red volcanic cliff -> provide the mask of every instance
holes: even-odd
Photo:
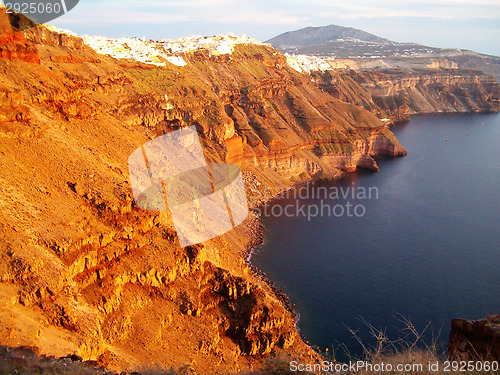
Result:
[[[30,63],[40,64],[40,59],[37,50],[34,45],[25,38],[23,33],[19,32],[11,26],[11,21],[6,13],[6,8],[0,8],[0,58],[4,59],[24,61]]]
[[[422,113],[453,112],[500,112],[500,88],[495,77],[483,73],[479,71],[465,70],[442,70],[428,70],[416,72],[406,72],[395,70],[381,72],[373,70],[347,71],[330,71],[322,73],[317,72],[312,74],[312,79],[315,84],[334,97],[347,102],[362,106],[381,117],[396,122],[409,121],[411,114]]]
[[[169,212],[143,211],[134,205],[126,165],[131,152],[152,138],[182,126],[198,125],[206,155],[212,161],[229,161],[240,165],[245,179],[260,187],[281,188],[315,177],[334,177],[361,167],[377,169],[376,158],[383,155],[396,156],[406,154],[393,135],[375,115],[358,106],[336,100],[287,67],[283,55],[266,46],[240,45],[231,56],[220,58],[197,53],[184,56],[187,66],[154,67],[99,55],[75,38],[53,33],[41,26],[23,33],[27,46],[40,57],[40,65],[17,59],[0,59],[0,156],[0,186],[2,197],[0,204],[0,344],[11,347],[32,346],[41,354],[61,356],[73,353],[115,370],[134,370],[146,367],[177,368],[188,365],[199,373],[227,373],[259,368],[270,355],[284,355],[308,362],[317,356],[299,337],[294,318],[275,291],[246,265],[241,252],[254,235],[244,226],[217,239],[183,249],[179,247]]]

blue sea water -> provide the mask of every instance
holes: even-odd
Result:
[[[284,212],[287,205],[317,207],[321,204],[363,206],[364,214],[338,217],[333,214],[308,218],[290,207],[288,215],[264,215],[265,241],[251,258],[251,263],[267,273],[268,278],[289,296],[300,318],[298,324],[302,337],[321,349],[335,349],[341,358],[347,352],[359,356],[364,350],[351,331],[367,346],[376,344],[368,326],[386,331],[388,338],[394,340],[409,335],[402,320],[409,318],[417,330],[422,331],[429,325],[423,337],[428,345],[434,340],[444,350],[448,340],[451,318],[478,319],[500,311],[500,114],[416,115],[409,123],[391,128],[408,153],[407,157],[381,160],[379,172],[356,172],[339,181],[317,183],[306,186],[310,194],[301,194],[302,198],[292,196],[271,201],[268,213],[275,205],[274,214]],[[352,199],[352,195],[332,199],[312,196],[320,187],[357,192],[375,187],[379,195],[370,199]]]

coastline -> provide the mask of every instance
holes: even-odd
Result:
[[[265,238],[265,229],[260,216],[257,215],[254,210],[276,199],[292,190],[302,186],[321,181],[337,181],[352,173],[356,173],[356,171],[343,171],[340,174],[329,178],[309,179],[298,182],[287,188],[271,196],[265,197],[259,201],[257,205],[252,206],[249,210],[252,217],[249,222],[245,224],[246,226],[245,230],[253,236],[243,249],[242,254],[246,264],[252,271],[255,276],[268,285],[273,292],[275,296],[293,316],[295,320],[297,332],[301,333],[298,324],[301,315],[294,309],[296,305],[291,302],[289,296],[277,286],[274,282],[269,279],[267,274],[256,266],[251,263],[251,259],[253,255],[264,250],[259,248],[264,244]],[[388,156],[381,156],[381,159],[388,158]]]
[[[422,128],[421,126],[422,119],[415,123],[416,129],[429,129],[432,131],[431,134],[435,134],[434,140],[438,142],[433,142],[435,145],[434,150],[440,150],[444,151],[450,149],[449,145],[455,147],[460,146],[460,142],[444,143],[446,138],[448,138],[448,132],[453,131],[456,136],[456,140],[469,144],[474,139],[478,139],[473,135],[483,135],[491,130],[492,132],[496,127],[496,121],[487,121],[488,118],[495,119],[497,118],[498,112],[493,113],[442,113],[424,114],[416,116],[415,120],[418,118],[424,118],[428,117],[432,120],[434,118],[432,126],[430,125],[426,128]],[[486,313],[482,312],[477,312],[477,318],[473,315],[463,316],[467,319],[477,319],[490,313],[495,312],[490,309]],[[408,141],[408,135],[410,132],[403,127],[401,132],[398,136],[398,140],[400,135],[406,134],[406,141]],[[458,127],[458,122],[463,123],[472,129],[472,131],[467,129],[461,130],[462,128]],[[415,155],[417,150],[414,143],[412,150],[412,154]],[[252,255],[261,250],[260,248],[253,249]],[[457,309],[453,314],[453,318],[460,314]],[[432,151],[432,149],[423,148],[422,152],[428,151]],[[418,317],[419,314],[417,310],[412,317]],[[428,155],[434,155],[439,158],[439,154],[437,155],[434,151],[432,154],[428,153]],[[443,322],[436,319],[436,324],[440,324]],[[448,318],[446,317],[444,324],[448,324]],[[444,118],[448,118],[448,122],[444,122]],[[410,133],[414,135],[416,130]],[[470,136],[475,138],[468,138],[470,131]],[[452,134],[450,141],[454,139]],[[439,130],[433,131],[432,129],[441,129]],[[470,115],[480,115],[476,117]],[[439,126],[442,122],[443,122],[443,126]],[[479,133],[474,133],[475,129]],[[492,145],[489,141],[487,145]],[[279,261],[281,265],[282,259],[280,259]],[[390,321],[386,323],[390,326]],[[446,336],[443,341],[447,341]],[[480,116],[488,116],[484,118]],[[446,144],[446,148],[442,147]],[[443,161],[441,164],[445,164]],[[274,259],[274,254],[272,256]],[[289,285],[285,283],[284,285]]]
[[[339,174],[328,178],[308,179],[297,182],[291,186],[278,192],[272,196],[262,197],[257,204],[249,208],[250,214],[254,216],[245,225],[245,229],[251,236],[250,240],[245,246],[241,254],[247,265],[252,271],[256,277],[258,277],[270,287],[277,299],[281,301],[287,310],[293,314],[297,323],[300,316],[294,309],[295,305],[290,300],[288,296],[272,281],[268,277],[266,273],[251,263],[251,257],[259,252],[264,250],[259,248],[264,244],[265,238],[265,229],[260,216],[254,212],[255,210],[274,200],[299,187],[313,183],[324,181],[335,181],[340,180],[349,174],[356,173],[359,169],[352,171],[343,171]],[[374,157],[378,160],[382,160],[390,158],[397,158],[400,156],[392,156],[381,155]],[[394,124],[394,126],[407,125],[412,120],[408,120],[400,123]]]

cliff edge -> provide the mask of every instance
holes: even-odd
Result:
[[[273,48],[241,43],[230,55],[213,55],[206,51],[184,53],[185,67],[166,62],[164,66],[152,66],[134,60],[116,59],[96,53],[78,37],[61,34],[42,26],[17,34],[4,33],[3,51],[20,51],[0,59],[0,164],[1,170],[0,241],[0,344],[8,347],[31,346],[41,355],[64,356],[71,353],[116,371],[187,366],[200,373],[229,373],[258,368],[270,354],[285,354],[304,361],[317,355],[298,335],[294,317],[269,285],[247,266],[241,253],[254,236],[247,225],[222,237],[183,249],[179,247],[169,212],[143,211],[134,205],[127,170],[127,160],[131,152],[149,140],[180,127],[197,125],[208,160],[216,162],[226,161],[240,165],[247,183],[279,189],[312,178],[332,178],[359,168],[377,169],[376,157],[405,155],[396,138],[375,115],[360,107],[334,99],[287,66],[285,57]]]

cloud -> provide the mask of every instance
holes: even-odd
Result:
[[[89,24],[90,26],[129,25],[145,24],[150,25],[157,24],[191,22],[208,22],[224,24],[244,23],[250,25],[295,25],[308,20],[307,18],[282,9],[263,9],[251,3],[243,5],[237,1],[229,0],[202,0],[166,1],[152,0],[143,1],[135,0],[126,0],[122,2],[112,1],[101,3],[90,1],[61,18],[58,23],[62,25],[76,25]]]
[[[353,3],[347,3],[343,1],[335,0],[326,1],[322,0],[310,0],[318,6],[311,6],[312,11],[308,14],[315,17],[336,17],[342,19],[371,18],[402,18],[417,17],[433,19],[465,19],[478,18],[491,19],[500,18],[500,4],[496,1],[482,0],[484,1],[459,0],[455,1],[447,0],[439,0],[433,1],[429,0],[413,1],[409,2],[389,0],[380,0],[376,2],[364,0]]]
[[[476,44],[491,45],[487,52],[497,51],[497,32],[500,21],[500,2],[496,0],[376,0],[243,0],[85,0],[69,13],[55,21],[56,26],[72,29],[81,34],[141,35],[145,34],[154,38],[162,38],[166,35],[179,37],[195,33],[208,35],[223,32],[245,33],[262,41],[283,32],[309,26],[336,24],[356,27],[395,40],[412,40],[433,45],[458,45],[464,38],[461,33],[466,33],[468,42],[459,46],[473,49]]]
[[[114,11],[111,16],[110,14],[96,13],[88,13],[68,14],[58,20],[58,24],[70,26],[73,25],[104,26],[154,24],[160,25],[167,23],[179,23],[196,21],[196,18],[190,17],[184,15],[168,14],[153,12],[146,12],[126,11]]]
[[[248,12],[244,12],[225,14],[224,15],[220,14],[206,18],[206,20],[219,23],[244,23],[256,25],[290,25],[297,24],[308,21],[309,17],[305,17],[283,14],[276,14],[256,12],[254,11]]]
[[[500,19],[500,3],[496,0],[424,0],[416,1],[394,0],[360,0],[353,2],[342,0],[286,0],[255,0],[251,1],[229,0],[109,0],[89,0],[81,2],[71,13],[61,18],[59,23],[68,24],[111,25],[135,25],[143,23],[150,25],[167,23],[200,22],[223,24],[243,23],[250,26],[302,25],[308,22],[312,24],[323,23],[330,23],[329,20],[352,20],[356,19],[397,18],[460,19]]]
[[[239,2],[232,0],[172,0],[168,1],[160,0],[144,0],[146,1],[138,0],[127,0],[120,3],[125,4],[139,5],[146,8],[151,7],[210,7],[222,5],[236,4]]]

